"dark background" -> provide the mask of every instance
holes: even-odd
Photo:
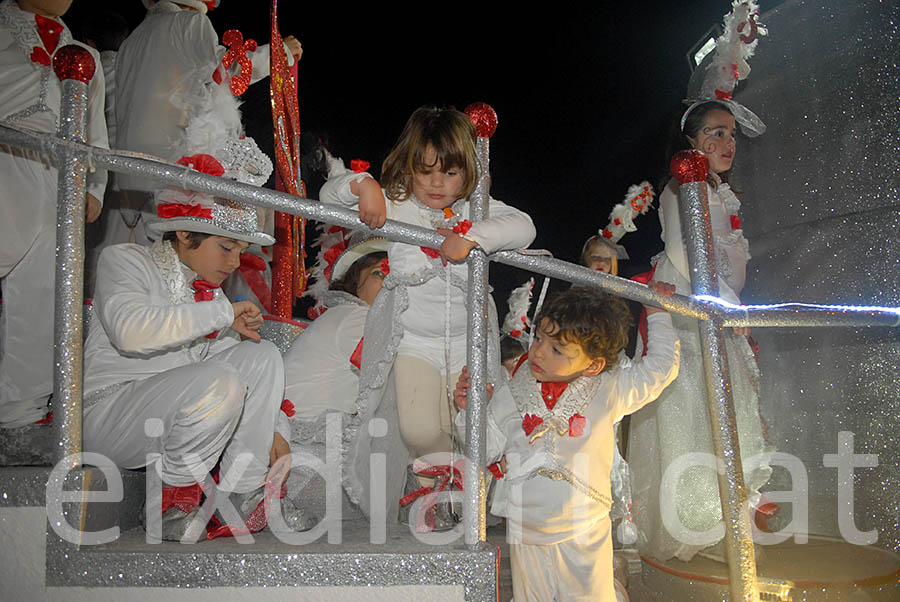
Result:
[[[607,224],[610,207],[623,199],[627,186],[647,178],[655,186],[663,173],[664,153],[671,126],[680,116],[691,70],[687,55],[731,7],[727,0],[595,3],[589,6],[543,4],[540,10],[523,9],[524,4],[490,5],[423,4],[404,8],[386,3],[362,5],[282,0],[278,5],[281,34],[295,34],[305,49],[299,68],[300,127],[326,137],[334,152],[345,159],[362,158],[370,161],[375,175],[412,110],[424,104],[453,105],[460,109],[477,100],[490,104],[499,115],[499,126],[491,142],[492,195],[531,214],[539,231],[533,247],[547,249],[561,259],[576,261],[584,240]],[[262,44],[269,39],[269,2],[225,0],[209,15],[219,34],[233,27]],[[623,276],[646,270],[649,258],[661,248],[656,210],[636,220],[639,230],[621,240],[633,259],[619,268]],[[266,79],[245,93],[243,111],[246,127],[264,149],[271,148],[271,122]],[[145,13],[139,0],[76,0],[65,19],[77,37],[82,21],[104,7],[120,12],[134,28]],[[498,303],[503,304],[509,289],[528,276],[495,263],[491,270]],[[782,0],[761,1],[763,14]],[[310,196],[315,196],[318,184],[311,181]]]

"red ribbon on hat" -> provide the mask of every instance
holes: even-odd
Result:
[[[170,219],[178,217],[199,217],[208,219],[212,219],[212,209],[204,207],[201,205],[193,205],[174,203],[162,203],[157,208],[157,216],[161,218]]]
[[[211,175],[217,176],[221,176],[226,172],[221,163],[214,156],[204,153],[200,153],[189,156],[183,156],[175,162],[176,164],[189,167],[197,171]]]

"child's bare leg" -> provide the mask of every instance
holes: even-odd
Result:
[[[453,450],[451,436],[455,408],[451,411],[446,392],[446,381],[438,369],[428,362],[413,356],[401,355],[396,358],[394,367],[400,430],[404,442],[412,455],[417,458],[433,453],[442,452],[449,452]],[[423,486],[431,486],[433,479],[420,477]],[[451,375],[451,382],[456,382],[459,374]]]

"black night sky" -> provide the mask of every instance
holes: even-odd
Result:
[[[612,205],[620,201],[629,185],[648,178],[655,186],[662,172],[666,142],[672,122],[679,116],[690,72],[687,54],[731,8],[728,0],[694,0],[683,2],[566,3],[557,10],[545,3],[535,10],[483,2],[478,6],[431,4],[404,9],[391,3],[345,4],[283,0],[278,5],[282,35],[293,34],[303,43],[304,53],[299,69],[300,127],[326,135],[336,155],[370,160],[375,175],[410,113],[422,104],[453,105],[460,109],[477,100],[491,104],[499,115],[499,127],[491,142],[492,195],[531,214],[539,232],[533,247],[549,249],[558,258],[575,261],[584,240],[605,225]],[[222,0],[220,7],[208,14],[219,34],[234,27],[261,43],[268,41],[269,2]],[[656,211],[636,220],[639,231],[622,239],[633,259],[622,269],[623,275],[645,270],[648,258],[661,247]],[[264,149],[271,144],[267,79],[248,90],[243,109],[247,128]],[[77,37],[82,19],[103,5],[120,12],[134,28],[145,12],[139,0],[118,1],[76,0],[65,19]],[[508,273],[493,268],[501,304],[509,287],[528,276]],[[763,14],[781,0],[761,1]]]

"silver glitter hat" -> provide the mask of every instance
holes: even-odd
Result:
[[[723,25],[724,33],[716,39],[716,47],[699,90],[694,93],[689,93],[690,99],[684,101],[689,106],[683,115],[680,124],[682,132],[688,116],[696,107],[707,102],[718,102],[727,107],[745,134],[752,137],[764,134],[766,127],[762,120],[749,109],[732,99],[733,91],[738,81],[746,79],[751,70],[747,60],[754,55],[759,36],[768,34],[766,28],[756,20],[759,14],[759,8],[756,0],[733,0],[731,12],[724,16]]]

